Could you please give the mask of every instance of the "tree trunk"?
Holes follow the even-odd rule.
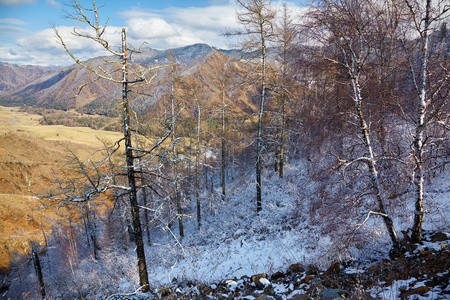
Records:
[[[198,102],[196,99],[198,109],[197,130],[197,135],[196,156],[196,194],[197,216],[197,224],[199,229],[201,226],[201,206],[199,194],[200,184],[200,148],[201,118],[201,109],[199,105],[198,106]]]
[[[362,106],[361,93],[359,84],[358,80],[358,76],[350,73],[356,112],[359,122],[359,126],[363,137],[364,145],[368,154],[368,158],[367,163],[371,176],[370,176],[375,195],[378,205],[378,209],[381,214],[390,237],[393,244],[394,250],[399,250],[400,246],[398,237],[393,225],[393,221],[387,213],[385,207],[383,199],[381,195],[381,186],[379,182],[379,178],[376,166],[375,160],[369,134],[369,130],[365,121],[362,111]]]
[[[423,168],[423,148],[424,138],[423,133],[425,129],[425,114],[427,106],[426,99],[426,90],[427,74],[429,33],[431,6],[431,0],[427,0],[425,17],[424,22],[424,29],[421,37],[422,39],[422,53],[421,80],[418,92],[418,103],[416,125],[416,130],[413,143],[413,148],[415,163],[414,175],[415,197],[415,211],[414,222],[412,230],[411,239],[412,243],[416,243],[419,242],[422,236],[423,216],[424,175]]]
[[[286,97],[287,96],[283,95],[282,102],[282,125],[281,142],[279,158],[279,178],[283,178],[284,168],[285,153],[286,133],[286,126],[287,122],[286,113]]]
[[[256,157],[257,155],[256,164],[256,177],[257,199],[257,212],[262,211],[262,195],[261,191],[262,183],[261,178],[262,164],[261,160],[262,150],[262,125],[264,110],[265,101],[266,79],[266,49],[265,40],[263,24],[261,22],[260,27],[261,37],[262,59],[262,70],[261,87],[260,104],[258,118],[258,125],[257,142]]]
[[[132,222],[134,231],[137,256],[141,291],[146,293],[149,289],[149,283],[146,263],[144,246],[141,227],[139,210],[137,198],[137,192],[135,179],[134,158],[131,141],[130,116],[128,98],[128,73],[127,52],[127,48],[125,28],[122,28],[122,40],[123,62],[122,70],[123,70],[122,96],[123,118],[123,125],[126,153],[127,174],[129,189],[129,197],[131,210]]]
[[[95,210],[91,210],[90,205],[90,203],[87,203],[87,208],[86,215],[88,231],[89,237],[92,243],[93,255],[95,260],[98,260],[98,251],[99,249],[97,235],[97,230],[95,220],[96,216],[95,215]],[[92,213],[92,219],[91,216],[91,211]],[[88,245],[89,247],[89,242]]]
[[[37,275],[40,288],[39,287],[40,294],[42,299],[46,299],[46,295],[44,282],[43,277],[42,270],[40,262],[38,255],[33,248],[32,253],[32,258],[35,269],[36,275]]]
[[[175,203],[177,211],[177,217],[179,225],[179,231],[180,239],[184,238],[184,229],[182,217],[181,197],[178,173],[178,157],[176,144],[175,121],[175,114],[174,91],[174,75],[172,72],[171,92],[171,106],[172,114],[171,118],[172,136],[173,149],[174,169],[174,176],[175,198]],[[175,66],[174,61],[171,61],[173,69],[172,70],[173,73]],[[172,56],[171,60],[175,60]]]
[[[292,26],[289,19],[288,11],[286,3],[283,3],[283,16],[282,23],[283,21],[282,36],[283,59],[282,72],[282,79],[283,85],[282,89],[287,89],[287,75],[288,55],[287,51],[292,41],[292,34],[290,26]],[[286,92],[287,91],[283,90],[281,95],[282,99],[282,109],[281,113],[282,117],[282,126],[280,147],[279,160],[279,178],[283,178],[284,169],[285,151],[286,136],[287,116],[286,107],[287,97]]]
[[[222,129],[221,150],[221,178],[222,196],[222,200],[225,201],[226,197],[226,172],[225,174],[226,168],[226,156],[225,125],[226,127],[225,120],[225,85],[223,81],[222,84]],[[225,65],[224,68],[224,72],[222,73],[225,73]]]
[[[148,197],[146,188],[145,187],[145,182],[143,170],[142,165],[142,160],[140,156],[138,159],[140,174],[140,184],[142,188],[142,198],[143,206],[147,208],[147,197]],[[144,226],[147,238],[147,242],[150,247],[151,245],[151,238],[150,234],[149,221],[148,210],[144,208]],[[138,148],[138,141],[136,132],[134,136],[135,140],[136,148]],[[136,130],[137,132],[138,130],[138,126],[139,122],[136,114]]]

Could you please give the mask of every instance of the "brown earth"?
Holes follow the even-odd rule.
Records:
[[[60,174],[67,164],[69,156],[68,148],[82,158],[86,158],[102,145],[98,138],[110,140],[116,140],[121,134],[110,132],[93,130],[89,128],[79,127],[75,128],[60,126],[44,126],[38,124],[40,116],[21,113],[15,109],[0,107],[0,270],[7,268],[11,258],[15,252],[23,254],[29,250],[29,240],[43,244],[45,240],[44,235],[49,235],[52,225],[61,218],[54,207],[47,208],[35,195],[40,194],[47,194],[55,179],[55,174]],[[64,214],[64,210],[59,210],[60,214]]]

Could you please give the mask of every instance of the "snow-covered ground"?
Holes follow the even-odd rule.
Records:
[[[286,178],[281,181],[276,174],[266,176],[263,185],[263,211],[256,214],[256,187],[251,180],[252,174],[243,174],[229,185],[226,202],[222,202],[219,194],[212,200],[214,203],[206,207],[201,229],[197,229],[195,216],[186,222],[186,236],[177,247],[178,259],[167,259],[169,265],[161,263],[161,252],[166,252],[167,245],[155,246],[147,249],[151,267],[149,271],[150,277],[160,282],[170,281],[174,278],[208,282],[216,282],[226,278],[239,278],[244,275],[249,276],[260,273],[273,273],[294,263],[315,264],[322,262],[324,253],[316,250],[328,244],[328,237],[320,236],[308,223],[308,203],[298,199],[299,189],[307,188],[306,167],[300,164],[288,167]],[[212,197],[204,192],[203,197]],[[178,234],[177,229],[173,229],[174,235]]]
[[[196,229],[195,216],[185,222],[187,234],[182,243],[173,247],[175,241],[148,248],[149,270],[150,278],[159,284],[170,282],[173,278],[200,281],[204,283],[220,281],[227,278],[239,278],[244,275],[250,276],[261,273],[273,273],[279,270],[284,270],[293,263],[300,263],[306,266],[312,264],[324,269],[334,260],[354,258],[373,259],[387,257],[390,245],[381,220],[374,217],[373,221],[366,224],[365,230],[373,233],[371,240],[366,241],[364,248],[349,247],[345,253],[335,247],[333,233],[323,234],[322,224],[331,221],[325,219],[319,223],[312,220],[310,214],[310,200],[304,197],[314,197],[315,185],[308,175],[308,162],[298,162],[287,166],[284,178],[280,179],[272,171],[266,170],[262,187],[263,195],[263,208],[261,213],[256,215],[255,188],[252,169],[229,184],[226,202],[221,201],[219,195],[213,200],[207,200],[215,202],[205,209],[201,230]],[[449,230],[450,202],[450,179],[448,173],[432,181],[433,186],[427,189],[425,204],[426,210],[424,230]],[[396,228],[399,232],[410,227],[413,217],[407,214],[406,218],[395,218]],[[173,233],[177,236],[177,230],[173,229]],[[409,206],[412,212],[413,202]],[[204,193],[202,197],[210,197]]]
[[[188,280],[196,283],[210,284],[222,282],[227,279],[238,279],[245,275],[249,277],[263,273],[271,274],[287,270],[290,265],[298,263],[304,266],[313,265],[325,270],[333,261],[357,259],[372,261],[387,258],[390,247],[389,239],[381,219],[374,217],[362,227],[366,240],[356,245],[350,244],[343,248],[347,240],[340,237],[345,228],[330,229],[328,225],[332,220],[315,212],[311,204],[321,196],[317,194],[318,183],[311,179],[310,172],[311,165],[306,161],[296,161],[286,165],[285,175],[282,180],[271,170],[264,170],[262,192],[263,210],[257,215],[255,197],[256,191],[253,168],[239,174],[227,183],[227,199],[223,202],[218,188],[214,195],[206,191],[202,193],[202,226],[198,230],[195,213],[195,201],[191,201],[184,209],[187,214],[184,219],[185,238],[180,241],[176,224],[170,233],[168,227],[152,229],[152,247],[146,246],[147,265],[151,287],[157,289],[174,281]],[[100,251],[101,259],[96,261],[88,257],[81,261],[76,269],[62,282],[55,273],[62,271],[50,266],[51,258],[42,257],[44,264],[44,276],[50,286],[59,284],[58,293],[65,289],[70,295],[100,298],[113,293],[129,293],[139,289],[135,251],[131,247],[127,253],[119,255]],[[450,175],[448,171],[434,179],[426,189],[424,229],[450,232]],[[402,282],[396,282],[391,287],[371,292],[385,299],[395,299]],[[400,216],[393,215],[398,232],[411,226],[412,216],[404,211]],[[32,270],[27,276],[27,282],[36,283]],[[356,224],[354,216],[341,216]],[[277,289],[286,291],[289,287],[280,284]],[[404,206],[412,212],[413,202]],[[346,272],[360,272],[357,268],[350,269]],[[49,256],[56,247],[49,249]]]

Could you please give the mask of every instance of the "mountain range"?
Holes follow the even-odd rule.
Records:
[[[9,106],[21,106],[26,105],[35,107],[64,110],[75,109],[80,112],[108,115],[114,115],[116,101],[110,99],[120,99],[121,91],[121,85],[107,80],[96,80],[96,75],[76,64],[65,67],[51,67],[16,65],[0,62],[0,105]],[[242,56],[242,52],[235,50],[220,50],[205,44],[196,44],[168,50],[157,50],[149,48],[140,49],[140,52],[132,53],[129,60],[132,65],[146,68],[169,64],[169,53],[172,52],[178,65],[177,76],[182,77],[190,77],[205,65],[211,57],[225,61]],[[153,108],[158,111],[158,103],[167,93],[169,68],[164,68],[159,70],[151,85],[140,91],[147,96],[138,95],[132,104],[136,109],[147,112]],[[91,66],[106,66],[111,71],[118,59],[113,57],[97,57],[84,62]],[[252,104],[246,100],[240,103],[240,110],[252,110]],[[211,79],[202,75],[203,85],[211,87]],[[214,94],[214,87],[209,90]]]

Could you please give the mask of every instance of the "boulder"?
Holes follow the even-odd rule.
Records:
[[[258,289],[262,290],[270,283],[267,278],[267,274],[263,273],[262,274],[258,274],[251,277],[252,282],[253,282]]]
[[[193,285],[191,281],[189,280],[183,280],[179,282],[177,286],[181,288],[188,287],[192,286]]]
[[[319,298],[322,300],[337,300],[344,299],[348,298],[350,294],[348,291],[340,289],[328,289],[322,291]]]
[[[449,239],[446,233],[440,232],[436,232],[435,234],[431,236],[431,242],[435,243],[436,242],[441,242],[445,241]]]
[[[404,291],[402,291],[400,296],[403,298],[407,298],[410,296],[415,295],[426,296],[424,295],[430,291],[430,288],[426,286],[422,286],[416,288]]]
[[[308,295],[304,294],[296,294],[291,297],[287,299],[291,300],[309,300],[311,299]]]

